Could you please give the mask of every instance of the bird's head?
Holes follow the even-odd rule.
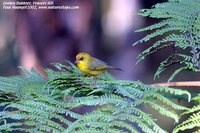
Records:
[[[89,54],[82,52],[76,55],[76,59],[75,63],[79,63],[88,62],[90,60],[91,56]]]

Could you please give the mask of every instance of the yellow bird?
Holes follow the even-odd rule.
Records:
[[[82,52],[76,55],[76,60],[75,62],[80,70],[82,72],[87,75],[94,76],[98,76],[100,75],[105,71],[109,69],[112,69],[121,70],[121,69],[113,67],[108,65],[104,62],[98,59],[91,56],[87,53]]]

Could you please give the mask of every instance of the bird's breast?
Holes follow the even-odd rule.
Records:
[[[77,65],[81,72],[82,72],[87,75],[97,76],[101,74],[103,71],[98,71],[90,70],[88,64],[89,63],[79,62],[78,61]]]
[[[87,63],[82,62],[78,62],[77,65],[80,70],[83,71],[87,69],[88,69],[88,67]]]

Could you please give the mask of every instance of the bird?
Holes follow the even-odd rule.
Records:
[[[97,76],[101,75],[101,74],[109,69],[113,69],[122,71],[122,69],[107,65],[108,64],[104,62],[94,57],[93,57],[87,53],[83,52],[81,52],[76,55],[76,59],[75,64],[76,62],[77,66],[80,70],[80,71],[86,75],[91,76]]]

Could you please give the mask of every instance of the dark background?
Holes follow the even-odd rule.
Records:
[[[160,62],[158,57],[152,56],[136,65],[137,56],[147,45],[139,45],[133,48],[132,44],[143,37],[146,33],[135,33],[134,31],[145,26],[152,24],[155,20],[148,19],[141,17],[136,14],[141,8],[149,8],[156,3],[161,1],[124,0],[126,1],[118,0],[104,0],[100,1],[96,0],[90,1],[92,0],[56,0],[53,5],[60,5],[79,6],[79,9],[70,10],[6,10],[1,7],[0,28],[0,75],[14,75],[18,73],[18,69],[17,66],[23,66],[29,70],[33,67],[42,73],[41,67],[50,67],[50,62],[64,62],[67,60],[74,62],[76,54],[83,51],[89,53],[113,66],[121,68],[125,71],[124,72],[114,71],[109,71],[119,79],[140,80],[149,83],[153,81],[153,75]]]

